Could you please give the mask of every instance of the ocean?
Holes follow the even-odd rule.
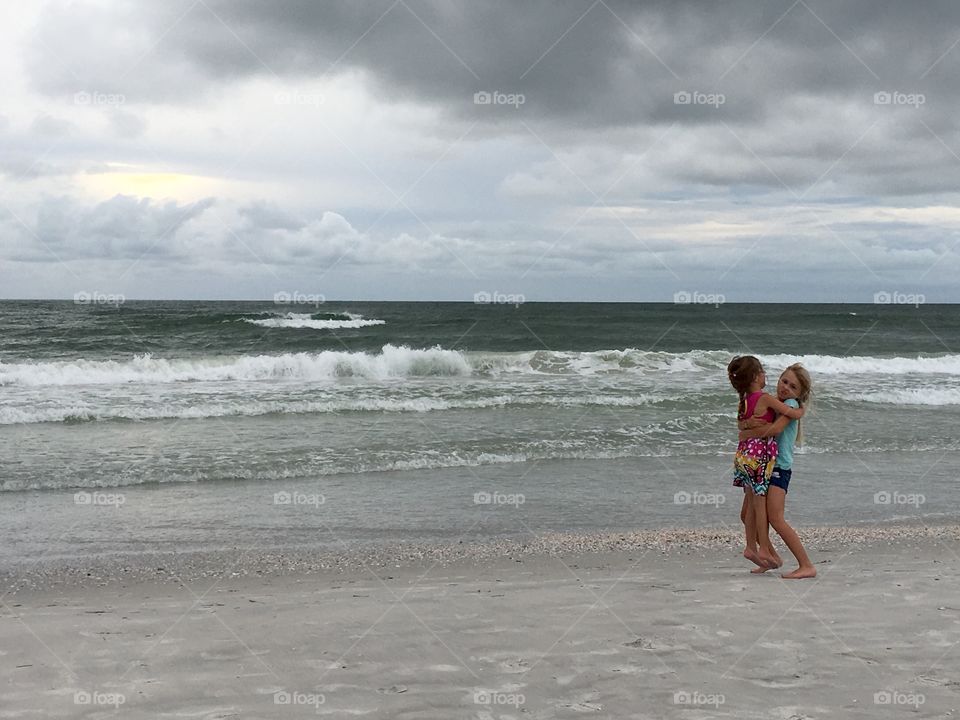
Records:
[[[796,524],[836,526],[876,523],[955,521],[960,514],[955,494],[960,404],[960,311],[953,305],[702,304],[314,302],[99,302],[61,301],[2,301],[0,313],[0,564],[174,551],[289,548],[343,551],[374,544],[480,542],[492,538],[524,538],[547,532],[587,532],[679,527],[736,527],[741,496],[730,486],[736,399],[724,369],[734,354],[753,353],[762,358],[772,385],[783,366],[802,361],[814,376],[815,400],[804,424],[805,444],[797,452],[787,511]]]

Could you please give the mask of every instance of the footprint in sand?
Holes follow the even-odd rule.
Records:
[[[577,702],[579,703],[567,704],[562,704],[561,707],[570,709],[579,712],[597,712],[602,710],[602,705],[588,702]]]
[[[622,644],[627,647],[641,649],[657,651],[662,650],[668,650],[674,647],[654,637],[650,638],[640,637],[633,641]]]
[[[500,661],[499,666],[504,672],[513,673],[522,673],[527,671],[530,665],[529,662],[523,659],[519,659],[515,660]]]
[[[914,679],[917,683],[930,686],[948,687],[952,689],[960,688],[960,681],[944,678],[927,675],[919,675]]]
[[[254,656],[268,655],[270,651],[250,651],[243,648],[235,650],[225,650],[210,652],[202,652],[200,656],[203,660],[214,661],[235,661]]]
[[[753,681],[756,684],[769,689],[776,690],[781,690],[802,687],[810,684],[798,676],[794,675],[788,679],[785,677],[775,678],[777,677],[762,678],[758,678]]]

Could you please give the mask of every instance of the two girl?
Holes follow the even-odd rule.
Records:
[[[734,464],[734,485],[744,488],[745,497],[740,515],[745,527],[746,548],[743,556],[760,566],[753,572],[761,573],[783,565],[769,539],[769,524],[773,526],[797,559],[799,568],[782,576],[789,579],[814,577],[816,572],[795,531],[783,518],[785,498],[792,471],[792,451],[799,432],[799,421],[810,396],[811,384],[809,373],[799,364],[791,365],[782,373],[778,382],[776,398],[763,392],[767,380],[761,362],[753,356],[741,356],[733,359],[728,366],[728,378],[740,397],[738,409],[739,442]]]

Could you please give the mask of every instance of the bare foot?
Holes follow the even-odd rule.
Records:
[[[766,572],[771,568],[763,567],[756,567],[758,568],[754,568],[749,571],[753,574],[761,574]]]
[[[792,572],[781,575],[785,579],[797,579],[812,578],[817,575],[817,570],[812,566],[807,567],[800,567]]]
[[[763,569],[766,570],[767,568],[756,549],[746,548],[743,553],[744,558],[749,560]]]
[[[774,569],[779,567],[782,561],[778,565],[778,560],[772,553],[766,552],[762,549],[758,549],[757,555],[760,561],[758,564],[762,567],[769,569]]]
[[[777,564],[776,565],[777,568],[782,567],[783,563],[782,559],[776,551],[774,550],[773,554],[774,560],[775,560]]]

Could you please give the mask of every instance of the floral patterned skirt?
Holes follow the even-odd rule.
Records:
[[[776,438],[770,437],[766,438],[753,438],[739,442],[734,461],[734,474],[733,485],[739,487],[750,487],[756,495],[766,495],[771,475],[778,453]]]

